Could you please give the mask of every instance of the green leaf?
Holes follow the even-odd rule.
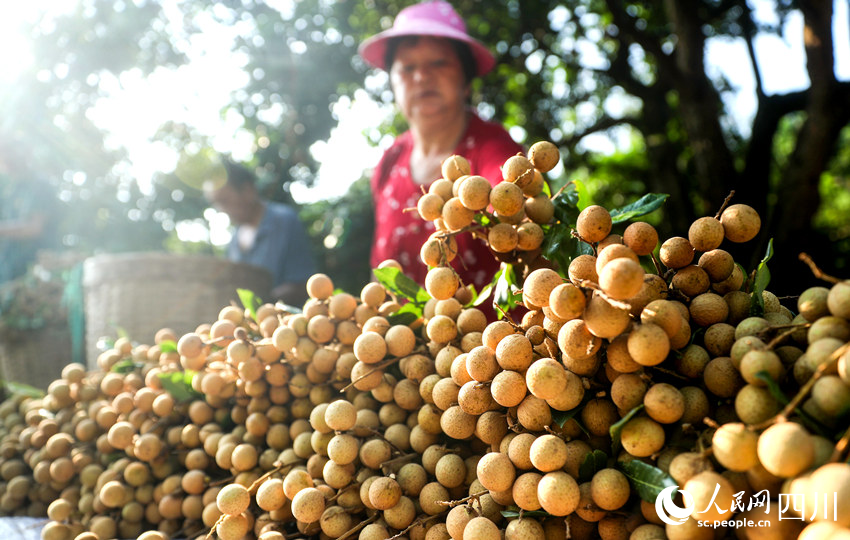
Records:
[[[756,373],[755,377],[762,381],[766,384],[768,390],[772,397],[778,401],[782,406],[787,405],[790,401],[784,393],[777,382],[770,375],[767,371],[763,370]],[[793,410],[800,418],[803,423],[810,429],[820,435],[829,438],[829,430],[821,423],[802,409],[798,407]]]
[[[475,284],[470,283],[466,285],[467,289],[470,291],[472,299],[464,307],[471,307],[473,304],[477,299],[479,293],[477,291],[474,285]]]
[[[430,299],[430,295],[411,278],[403,274],[400,269],[391,267],[372,270],[374,274],[380,284],[393,293],[415,303],[423,304]]]
[[[9,392],[13,394],[21,395],[37,399],[45,397],[45,392],[42,390],[26,384],[9,381],[3,381],[2,384],[6,389]]]
[[[177,352],[177,343],[172,340],[163,340],[159,345],[161,352],[166,353],[173,352]]]
[[[244,308],[248,313],[250,317],[255,319],[257,310],[262,303],[259,297],[257,297],[253,291],[242,288],[237,288],[237,293]]]
[[[574,225],[580,212],[578,205],[579,196],[576,187],[576,181],[571,182],[552,199],[555,219],[565,225]]]
[[[480,293],[476,296],[472,303],[472,306],[476,307],[481,305],[490,297],[494,290],[501,276],[505,269],[500,267],[494,276],[492,281],[484,287]]]
[[[647,502],[654,503],[661,491],[666,488],[672,486],[677,486],[676,482],[668,475],[661,470],[638,459],[635,459],[629,462],[618,461],[617,467],[625,474],[633,488],[637,493],[641,499]]]
[[[423,308],[411,302],[404,305],[396,312],[387,317],[388,322],[392,325],[406,325],[408,326],[423,315]]]
[[[669,196],[669,194],[659,194],[651,193],[645,195],[636,201],[623,207],[611,210],[612,223],[617,224],[648,214],[661,207],[664,202]]]
[[[488,215],[482,212],[476,212],[473,217],[474,221],[479,224],[485,227],[489,227],[497,223]]]
[[[573,180],[572,182],[575,186],[575,200],[577,208],[582,210],[591,204],[592,199],[589,191],[585,185],[581,181],[577,180]]]
[[[544,193],[547,197],[551,198],[552,196],[551,188],[548,181],[544,181],[542,191],[543,195]]]
[[[180,402],[202,398],[204,396],[192,388],[191,382],[195,372],[189,370],[185,371],[180,371],[165,373],[159,373],[158,376],[165,390],[174,397],[175,401]]]
[[[127,358],[120,361],[113,365],[110,371],[115,373],[126,374],[142,368],[144,367],[144,363],[134,361],[132,358]]]
[[[579,469],[579,482],[589,482],[597,472],[607,467],[608,455],[604,452],[597,449],[586,455]]]
[[[521,294],[517,292],[519,290],[515,273],[512,265],[508,264],[503,264],[504,269],[499,277],[494,290],[494,303],[498,304],[506,313],[515,308],[521,300]],[[499,313],[496,315],[501,319],[503,314]]]
[[[620,445],[620,437],[623,426],[637,414],[644,409],[644,404],[640,404],[632,409],[617,422],[610,426],[609,431],[612,441],[612,449],[615,454],[618,450]]]
[[[522,516],[530,518],[547,518],[552,516],[546,512],[541,510],[537,510],[533,511],[522,511]],[[520,510],[516,507],[508,507],[508,509],[500,511],[502,516],[509,519],[516,518],[520,517]]]
[[[759,264],[756,270],[751,290],[750,316],[756,316],[760,317],[764,315],[764,306],[763,293],[770,281],[771,277],[767,262],[773,257],[773,239],[771,238],[768,243],[765,256]]]

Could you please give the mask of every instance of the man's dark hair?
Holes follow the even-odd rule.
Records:
[[[256,186],[256,177],[254,173],[246,167],[227,158],[222,160],[227,176],[227,183],[235,189],[240,190],[247,186]]]
[[[454,49],[461,64],[466,84],[470,84],[477,72],[477,65],[470,49],[465,43],[452,39],[447,38]],[[385,57],[385,61],[386,71],[390,70],[399,46],[403,44],[416,44],[421,36],[412,35],[414,36],[402,36],[389,39],[386,46]]]

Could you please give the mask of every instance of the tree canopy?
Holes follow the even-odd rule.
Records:
[[[695,217],[714,214],[733,189],[734,201],[753,205],[764,218],[759,248],[736,256],[758,261],[771,237],[777,253],[773,263],[789,270],[773,275],[778,284],[809,272],[795,260],[799,251],[808,250],[827,272],[846,272],[850,241],[849,144],[850,82],[837,79],[835,50],[850,43],[835,43],[833,2],[773,2],[776,18],[767,24],[754,16],[752,5],[742,0],[652,1],[582,0],[573,3],[454,0],[453,5],[465,17],[471,34],[490,46],[499,60],[496,70],[474,83],[474,103],[482,114],[502,122],[526,145],[545,138],[561,147],[564,174],[554,184],[579,179],[587,185],[595,203],[616,206],[647,192],[670,193],[662,218],[656,218],[662,237],[684,234]],[[35,62],[0,92],[0,134],[25,141],[41,174],[52,179],[70,209],[63,240],[70,248],[111,250],[172,247],[175,222],[202,218],[206,204],[200,194],[166,171],[158,176],[151,192],[142,192],[127,171],[125,152],[113,147],[90,118],[89,109],[103,92],[103,80],[130,71],[144,75],[163,67],[176,68],[186,61],[186,44],[212,20],[236,29],[235,52],[243,57],[247,83],[235,93],[223,114],[237,114],[256,143],[251,164],[266,181],[268,198],[289,201],[291,181],[310,182],[319,167],[309,150],[313,143],[327,139],[336,122],[331,105],[365,87],[375,100],[388,104],[393,98],[386,88],[367,87],[368,66],[355,54],[359,42],[389,26],[399,10],[413,2],[395,0],[263,2],[258,0],[178,1],[167,4],[152,0],[80,0],[64,13],[48,13],[29,24]],[[369,278],[361,256],[371,236],[368,191],[362,181],[341,201],[323,201],[302,210],[322,251],[325,271],[350,277],[349,288]],[[808,88],[776,95],[765,90],[755,44],[756,35],[782,32],[784,20],[792,14],[803,15]],[[756,112],[749,126],[740,130],[727,99],[733,84],[707,65],[706,48],[715,39],[736,40],[745,45],[756,82]],[[209,142],[192,125],[164,124],[155,136],[189,158],[209,151]],[[586,143],[588,135],[602,133],[630,142],[613,153],[594,152]],[[389,125],[362,127],[392,134],[404,128],[399,117]]]

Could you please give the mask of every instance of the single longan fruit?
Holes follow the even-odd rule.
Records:
[[[625,505],[629,498],[631,492],[628,480],[624,474],[617,470],[610,468],[604,468],[595,473],[591,481],[590,491],[594,503],[602,509],[611,511],[616,510]]]
[[[701,267],[691,264],[678,270],[671,281],[671,288],[679,291],[684,295],[691,298],[707,291],[710,286],[710,281],[707,273]]]
[[[544,473],[559,470],[566,464],[567,456],[567,451],[566,444],[560,437],[549,434],[536,437],[529,450],[529,457],[532,465],[538,470]]]
[[[337,400],[328,404],[324,412],[324,419],[326,424],[331,430],[340,431],[346,431],[352,429],[356,423],[357,413],[355,406],[347,400]]]
[[[531,272],[526,278],[523,283],[523,297],[528,299],[534,305],[540,308],[548,306],[551,293],[556,287],[564,283],[563,279],[556,271],[546,268],[541,268]]]
[[[527,388],[525,378],[522,374],[516,371],[508,370],[504,370],[495,375],[490,385],[490,392],[495,402],[504,407],[514,407],[520,404],[527,394]]]
[[[624,257],[612,260],[606,264],[599,273],[599,285],[606,294],[612,298],[618,300],[624,300],[636,295],[641,289],[643,285],[644,271],[640,264]]]
[[[538,141],[531,146],[528,151],[527,156],[533,167],[542,173],[546,173],[556,166],[560,158],[560,154],[556,145],[548,141]]]
[[[463,156],[457,155],[451,155],[441,163],[441,171],[443,178],[451,182],[452,182],[465,175],[469,175],[471,172],[470,164]]]
[[[540,194],[532,198],[526,199],[524,206],[526,215],[534,224],[544,225],[549,223],[554,216],[554,205],[549,197],[544,194]]]
[[[825,287],[818,286],[808,288],[798,297],[797,304],[798,311],[808,322],[813,322],[822,317],[830,314],[828,303],[828,297],[831,290]]]
[[[688,240],[682,237],[672,237],[662,243],[659,253],[659,257],[661,261],[667,268],[676,269],[682,268],[690,264],[695,256],[694,249],[691,245]]]
[[[508,253],[517,248],[518,240],[518,234],[517,230],[513,225],[506,223],[498,223],[489,230],[487,241],[491,249],[498,253]]]
[[[722,466],[729,470],[740,472],[745,472],[755,467],[758,463],[757,447],[759,438],[758,434],[748,429],[745,424],[738,422],[721,425],[712,436],[712,449],[713,455]]]
[[[589,358],[597,353],[601,346],[601,339],[591,333],[582,319],[573,319],[565,323],[558,332],[558,346],[562,353],[572,359],[576,360],[580,360]]]
[[[427,292],[434,298],[438,300],[444,300],[453,297],[457,290],[459,285],[459,279],[457,275],[451,267],[436,267],[430,269],[426,275],[425,284]]]
[[[718,356],[709,361],[706,365],[703,372],[703,380],[706,387],[711,393],[719,397],[728,398],[735,396],[740,389],[744,386],[745,382],[729,357]]]
[[[541,247],[544,240],[544,233],[542,228],[537,223],[527,222],[523,222],[517,228],[517,249],[523,251],[533,251]]]
[[[586,280],[594,283],[598,283],[598,274],[596,270],[596,264],[597,258],[592,255],[583,254],[572,259],[568,268],[568,276],[571,282],[577,286],[581,285],[581,281]]]
[[[610,391],[610,395],[611,399],[618,408],[622,410],[630,410],[642,404],[648,387],[640,375],[632,373],[625,373],[617,376],[612,383]]]
[[[534,167],[530,159],[521,154],[517,154],[508,158],[502,166],[502,177],[505,182],[513,183],[522,188],[531,183],[534,177]]]
[[[654,420],[663,424],[668,424],[676,422],[683,416],[685,407],[684,397],[680,391],[672,385],[665,383],[658,383],[651,386],[645,395],[643,401],[647,414]]]
[[[377,332],[362,332],[355,340],[352,346],[354,354],[357,360],[365,364],[374,364],[382,360],[386,356],[387,350],[387,344],[383,337]]]
[[[736,204],[728,207],[723,211],[720,218],[720,222],[723,226],[725,234],[725,238],[733,242],[738,243],[746,242],[752,240],[758,233],[760,229],[761,221],[757,212],[750,206],[743,204]]]
[[[701,254],[698,260],[698,266],[704,270],[712,283],[717,283],[722,282],[730,277],[734,271],[735,265],[734,259],[728,252],[721,249],[713,249]]]
[[[230,515],[239,515],[247,509],[251,501],[251,496],[246,487],[238,484],[228,484],[219,491],[216,497],[216,504],[218,508],[223,514]]]
[[[586,306],[586,298],[583,291],[571,283],[560,283],[551,290],[548,302],[548,306],[556,316],[566,321],[580,317]]]
[[[740,420],[747,424],[756,424],[764,421],[778,413],[781,407],[780,403],[771,395],[768,389],[763,387],[748,384],[741,388],[735,396],[735,411]]]
[[[371,483],[368,493],[369,499],[374,508],[380,510],[385,510],[396,505],[402,496],[401,488],[395,479],[388,477],[379,477]]]
[[[582,239],[588,242],[598,242],[602,240],[610,234],[612,226],[612,219],[608,210],[603,207],[596,205],[591,205],[582,210],[577,219],[576,228],[578,233]]]
[[[789,478],[797,475],[809,468],[813,464],[815,447],[810,434],[799,424],[792,422],[783,422],[772,425],[759,436],[757,447],[759,461],[767,471],[776,476],[784,478]]]
[[[496,360],[503,370],[524,371],[530,366],[533,359],[533,348],[528,338],[522,334],[511,334],[500,340],[495,350]]]
[[[436,464],[434,474],[439,483],[449,489],[457,487],[461,485],[465,482],[467,475],[467,469],[466,464],[462,458],[456,454],[446,454],[439,459]]]
[[[541,507],[537,494],[539,483],[543,476],[536,472],[526,472],[516,478],[511,491],[514,502],[519,508],[528,511],[534,511],[540,509]]]
[[[543,475],[537,486],[537,498],[544,511],[555,516],[566,516],[574,512],[578,506],[580,497],[579,486],[572,476],[563,471],[553,471]]]
[[[652,455],[659,451],[663,447],[665,440],[665,435],[664,430],[660,424],[648,417],[641,416],[630,419],[624,426],[621,431],[621,442],[625,450],[634,457],[647,457]]]
[[[494,210],[503,216],[513,216],[522,210],[524,205],[524,197],[521,189],[518,185],[508,182],[501,182],[495,186],[490,190],[489,200]]]
[[[729,307],[726,301],[720,296],[714,293],[709,292],[705,292],[692,299],[689,307],[689,311],[691,320],[696,326],[707,327],[726,321],[729,315]]]
[[[317,273],[308,278],[306,285],[308,295],[313,299],[324,300],[328,298],[333,294],[334,286],[330,277],[325,274]]]
[[[489,203],[489,195],[491,190],[491,186],[488,180],[481,176],[474,175],[464,178],[458,190],[458,197],[463,205],[470,210],[476,211],[485,209]]]
[[[298,520],[305,523],[312,523],[319,520],[325,509],[325,498],[322,492],[318,488],[309,487],[299,490],[292,499],[291,506],[292,514]]]
[[[443,431],[448,436],[458,440],[463,440],[472,436],[475,430],[477,417],[465,412],[460,406],[454,405],[445,410],[440,418],[440,424]]]
[[[670,338],[678,334],[683,322],[681,315],[678,309],[674,303],[668,300],[662,299],[650,301],[640,313],[640,320],[642,324],[647,324],[651,323],[661,327]]]
[[[434,221],[442,216],[442,208],[445,202],[439,195],[432,193],[426,193],[420,197],[417,203],[417,209],[420,216],[423,219],[427,221]]]
[[[516,475],[516,470],[509,457],[505,454],[498,452],[491,452],[484,455],[478,462],[476,468],[476,474],[478,479],[485,488],[491,491],[499,492],[508,490],[513,486]]]
[[[684,485],[684,490],[692,496],[694,504],[693,519],[708,521],[719,521],[724,519],[733,503],[735,490],[727,478],[713,471],[705,471],[691,477]]]
[[[640,256],[648,255],[654,251],[659,239],[657,231],[651,224],[644,222],[633,222],[624,230],[623,237],[623,241],[625,245],[632,249],[634,253]]]
[[[542,358],[532,363],[527,370],[525,380],[528,390],[535,396],[543,400],[553,399],[563,392],[566,387],[567,381],[567,373],[562,364],[551,358]]]
[[[471,519],[466,525],[463,530],[463,536],[462,540],[501,540],[502,536],[498,526],[489,519],[483,516],[479,516]]]
[[[457,231],[471,224],[474,216],[474,211],[466,208],[458,197],[452,197],[445,202],[442,209],[442,219],[446,227],[451,231]]]
[[[696,251],[705,252],[718,248],[721,244],[724,238],[724,227],[718,220],[713,217],[702,217],[694,221],[691,225],[688,232],[688,239],[690,243]]]
[[[629,355],[634,361],[643,366],[652,366],[657,365],[665,360],[670,350],[670,340],[663,328],[655,324],[650,323],[646,324],[635,325],[628,336],[627,346]]]

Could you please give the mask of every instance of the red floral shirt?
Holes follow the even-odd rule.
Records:
[[[421,219],[416,211],[403,212],[404,208],[415,208],[423,187],[427,190],[428,185],[420,186],[411,179],[410,160],[413,143],[412,134],[408,131],[398,137],[382,158],[372,175],[371,185],[375,215],[375,229],[370,260],[373,269],[385,259],[395,259],[401,264],[404,273],[423,285],[428,268],[419,257],[420,248],[435,229],[433,223]],[[465,157],[470,164],[472,174],[483,176],[494,186],[503,179],[500,168],[508,158],[523,150],[500,125],[482,120],[471,112],[466,132],[453,153]],[[498,262],[482,240],[474,238],[471,233],[457,235],[458,255],[452,263],[464,284],[474,284],[478,292],[491,281],[499,266]]]

